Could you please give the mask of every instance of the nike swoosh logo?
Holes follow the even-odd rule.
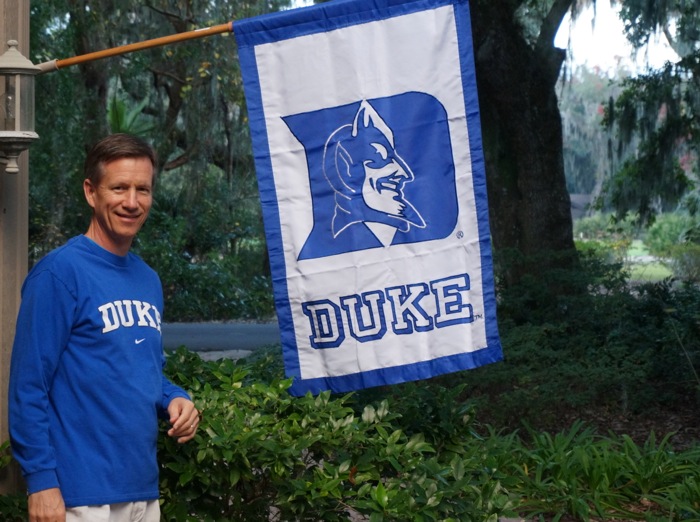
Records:
[[[140,344],[145,341],[145,338],[141,338],[143,339],[136,339],[135,342],[136,345]]]

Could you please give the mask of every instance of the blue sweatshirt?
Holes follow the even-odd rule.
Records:
[[[158,420],[174,397],[189,397],[182,389],[169,382],[162,374],[164,360],[161,337],[162,289],[158,275],[136,255],[119,256],[109,252],[84,236],[78,236],[50,253],[33,268],[24,283],[11,362],[9,397],[10,436],[14,455],[20,464],[30,493],[54,487],[60,488],[67,507],[158,499],[158,466],[156,458]]]

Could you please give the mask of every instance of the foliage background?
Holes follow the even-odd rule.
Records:
[[[82,194],[82,162],[87,148],[98,138],[110,132],[128,132],[146,137],[158,151],[160,162],[153,212],[134,248],[158,271],[166,285],[166,320],[211,320],[231,318],[270,318],[273,314],[267,257],[235,42],[230,33],[124,55],[113,59],[95,61],[38,76],[36,97],[37,131],[41,137],[30,154],[30,264],[72,236],[84,232],[90,215]],[[155,2],[56,1],[31,4],[33,62],[38,63],[217,24],[278,9],[286,3],[268,2],[239,3],[159,0]]]
[[[683,63],[633,80],[611,82],[584,68],[558,78],[554,109],[562,118],[565,141],[561,156],[568,192],[590,194],[603,212],[577,224],[579,263],[573,271],[532,254],[527,264],[538,268],[513,283],[503,276],[522,253],[499,249],[499,324],[507,360],[500,364],[416,384],[368,390],[349,397],[322,397],[293,401],[286,396],[279,355],[253,362],[204,364],[182,351],[170,358],[170,374],[193,391],[208,415],[195,445],[180,448],[166,442],[161,446],[168,514],[185,521],[195,506],[214,520],[235,516],[267,520],[273,507],[284,519],[342,519],[350,508],[374,520],[480,520],[511,513],[587,519],[611,515],[674,521],[698,516],[698,462],[692,446],[698,432],[700,300],[692,269],[697,266],[696,124],[694,21],[700,11],[670,1],[667,11],[642,11],[643,2],[624,1],[631,33],[641,41],[670,17],[679,16],[679,45],[686,45]],[[143,52],[38,77],[37,130],[42,137],[30,153],[30,261],[86,228],[88,217],[81,191],[81,161],[91,141],[112,130],[146,135],[157,148],[161,162],[155,207],[135,247],[159,272],[166,286],[166,320],[268,318],[274,315],[263,233],[235,45],[230,35]],[[123,1],[52,0],[32,3],[32,62],[70,56],[279,9],[285,2]],[[541,54],[519,53],[526,44],[534,47],[553,2],[491,2],[473,3],[491,10],[495,36],[505,20],[516,33],[513,54],[531,61]],[[651,283],[630,280],[627,253],[635,237],[645,240],[652,254],[674,264],[674,278]],[[662,425],[670,438],[649,438],[648,419],[674,420]],[[21,514],[21,501],[8,501],[5,513]],[[576,423],[582,419],[595,428],[595,435]]]

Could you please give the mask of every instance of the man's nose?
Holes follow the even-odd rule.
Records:
[[[136,188],[132,188],[127,191],[125,197],[124,206],[130,208],[134,208],[138,206],[138,194]]]

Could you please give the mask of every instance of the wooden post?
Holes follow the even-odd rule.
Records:
[[[4,164],[0,164],[0,443],[8,441],[7,400],[7,392],[11,352],[15,329],[15,322],[20,300],[20,289],[28,268],[28,160],[27,151],[20,155],[18,162],[20,170],[17,174],[5,173]],[[13,39],[19,42],[18,49],[25,57],[29,57],[29,22],[30,0],[0,0],[0,55],[7,50],[7,41]],[[22,484],[20,473],[15,465],[0,472],[0,494],[19,492]]]

